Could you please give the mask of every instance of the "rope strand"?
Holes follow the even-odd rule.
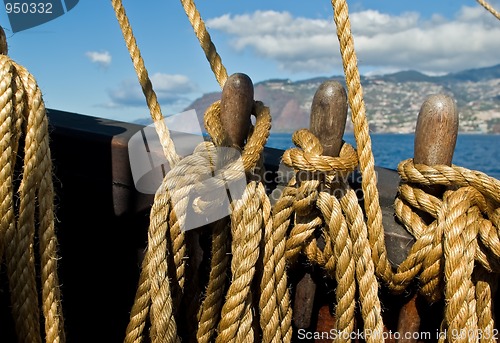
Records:
[[[176,153],[175,148],[168,129],[165,124],[163,115],[156,94],[154,90],[138,46],[121,0],[112,0],[111,2],[113,7],[125,41],[131,57],[136,73],[148,106],[151,116],[160,139],[164,154],[171,168],[178,162],[180,158]]]
[[[200,45],[203,50],[213,72],[215,77],[221,88],[223,87],[228,77],[227,71],[222,62],[221,58],[216,49],[215,45],[214,45],[198,10],[193,0],[181,0],[181,3],[190,22],[194,30],[194,32],[199,41]]]
[[[490,4],[485,0],[477,0],[478,3],[482,6],[494,16],[499,20],[500,20],[500,12],[498,11]]]
[[[40,259],[40,274],[42,313],[44,320],[44,342],[65,343],[64,324],[62,314],[61,297],[57,272],[57,241],[54,222],[54,193],[52,179],[52,164],[49,147],[48,123],[44,104],[40,90],[34,78],[26,69],[12,61],[8,56],[0,55],[0,77],[1,81],[0,98],[0,125],[2,154],[0,158],[2,183],[0,194],[1,200],[0,253],[5,255],[10,292],[12,309],[17,337],[20,342],[42,342],[42,331],[40,325],[39,295],[37,288],[37,271],[35,265],[35,243],[38,238]],[[15,167],[20,147],[20,136],[24,136],[22,177],[18,189],[14,189],[15,174],[20,171]],[[19,193],[19,202],[14,204],[14,192]]]
[[[364,196],[364,207],[366,215],[373,261],[375,262],[376,273],[385,283],[390,283],[392,276],[391,266],[386,253],[382,222],[382,213],[380,205],[376,174],[374,168],[374,161],[365,106],[363,99],[363,90],[357,65],[357,61],[348,13],[348,8],[346,0],[332,0],[334,11],[334,17],[337,28],[337,33],[339,40],[341,53],[348,92],[348,98],[351,110],[360,169],[362,176],[362,188]]]

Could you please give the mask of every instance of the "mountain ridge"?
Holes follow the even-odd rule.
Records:
[[[428,95],[439,93],[447,94],[455,98],[460,113],[461,131],[472,132],[500,133],[500,64],[488,67],[469,69],[444,75],[427,75],[415,70],[407,70],[381,75],[361,76],[370,128],[374,132],[413,132],[419,108]],[[344,76],[335,75],[330,77],[323,76],[294,81],[287,79],[270,79],[255,83],[254,87],[255,99],[262,101],[270,108],[273,119],[273,132],[290,132],[300,128],[309,126],[309,113],[313,95],[320,84],[326,80],[337,80],[345,86]],[[220,91],[204,94],[185,109],[194,109],[201,118],[209,105],[220,98]],[[347,131],[352,130],[352,125],[348,119]]]

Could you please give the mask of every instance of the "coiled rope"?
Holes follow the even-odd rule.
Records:
[[[1,203],[0,239],[0,256],[5,258],[10,289],[12,313],[14,318],[16,334],[19,342],[33,343],[40,342],[65,342],[65,337],[59,283],[57,273],[57,242],[54,223],[54,193],[52,179],[52,164],[49,146],[48,123],[41,92],[33,76],[23,67],[11,60],[7,55],[6,44],[2,44],[0,59],[0,147],[2,154],[0,159],[1,181],[0,193]],[[42,310],[44,330],[42,340],[41,320],[37,285],[38,273],[40,278]],[[39,241],[40,271],[35,270],[35,237]],[[1,29],[2,42],[5,43],[5,35]],[[21,163],[19,155],[23,156]]]
[[[322,156],[322,148],[317,138],[306,129],[295,132],[292,139],[298,148],[287,150],[283,157],[283,162],[298,171],[310,171],[312,175],[320,173],[326,181],[321,181],[312,177],[302,182],[297,190],[292,206],[295,214],[296,222],[289,234],[286,244],[287,259],[293,261],[302,249],[309,260],[323,267],[331,278],[335,278],[337,282],[336,296],[337,300],[335,328],[340,341],[349,342],[354,327],[355,297],[358,292],[365,331],[374,333],[366,336],[367,342],[381,342],[383,327],[380,301],[378,297],[378,284],[375,275],[363,213],[359,205],[355,191],[344,181],[344,176],[355,169],[358,163],[356,153],[350,145],[344,143],[339,157]],[[325,240],[325,249],[321,251],[315,241],[315,232],[319,227]],[[320,210],[321,216],[310,216],[316,207]],[[291,192],[296,181],[292,181],[285,193]],[[305,222],[297,222],[299,216],[307,215]],[[285,197],[278,200],[277,207],[287,201]],[[290,217],[280,216],[281,220],[289,222]]]
[[[498,284],[500,242],[499,227],[500,182],[482,173],[459,167],[414,165],[411,159],[400,163],[398,171],[403,181],[395,204],[396,214],[403,224],[417,239],[409,254],[407,260],[402,263],[395,277],[400,286],[407,284],[419,273],[420,291],[431,303],[444,298],[446,305],[441,330],[446,330],[449,334],[440,338],[440,342],[469,342],[478,340],[480,333],[485,341],[492,341],[494,336],[493,300]],[[447,187],[442,200],[415,188],[414,184],[427,185],[439,185]],[[427,212],[434,220],[431,224],[425,225],[415,211]]]

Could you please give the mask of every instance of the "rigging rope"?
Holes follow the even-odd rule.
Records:
[[[485,0],[477,0],[477,2],[481,5],[487,10],[494,16],[499,20],[500,20],[500,12],[495,9],[492,5]]]
[[[54,193],[52,179],[52,164],[49,145],[48,122],[41,92],[33,76],[23,67],[13,61],[6,55],[7,51],[6,44],[3,44],[0,58],[0,146],[2,153],[0,159],[1,181],[0,194],[1,204],[0,239],[0,257],[5,256],[15,328],[19,342],[35,343],[44,341],[63,343],[65,339],[59,284],[57,273],[57,242],[54,223]],[[40,277],[42,310],[44,326],[42,341],[41,322],[37,284],[38,272]],[[35,265],[35,238],[39,241],[40,269],[37,273]],[[1,29],[2,42],[6,43],[4,33]],[[19,156],[23,156],[21,166]]]
[[[385,246],[382,222],[382,211],[380,206],[374,160],[369,129],[363,97],[363,90],[357,65],[357,61],[348,13],[348,8],[346,0],[333,0],[332,5],[334,9],[334,19],[336,24],[348,93],[348,98],[351,109],[352,118],[359,162],[359,168],[362,175],[362,188],[364,195],[364,207],[367,219],[367,227],[370,233],[369,237],[372,250],[372,257],[376,266],[377,275],[382,278],[385,282],[390,283],[392,274],[391,267],[387,257]]]
[[[499,268],[500,248],[499,226],[500,182],[482,173],[458,167],[414,165],[411,159],[400,163],[398,170],[403,182],[395,204],[396,214],[402,223],[417,239],[411,250],[407,259],[401,264],[395,277],[400,283],[401,288],[413,279],[420,272],[420,292],[433,303],[444,297],[446,303],[444,317],[441,328],[449,334],[440,341],[465,342],[473,341],[472,333],[494,336],[492,303],[497,287]],[[441,200],[413,187],[417,184],[424,185],[439,185],[449,187]],[[426,227],[415,211],[422,211],[432,216],[435,220]],[[451,332],[467,332],[466,336],[451,335]]]
[[[160,139],[164,154],[171,168],[179,161],[179,157],[176,153],[174,144],[170,137],[169,131],[165,124],[163,115],[155,92],[153,88],[146,68],[135,38],[129,21],[121,0],[111,0],[112,4],[124,38],[125,42],[130,54],[136,73],[148,106],[152,118]]]
[[[493,251],[483,251],[476,249],[484,244],[487,248],[499,239],[497,231],[493,228],[498,226],[496,210],[499,204],[490,189],[497,190],[498,181],[481,174],[458,168],[451,168],[443,166],[421,167],[427,172],[430,168],[434,173],[427,174],[428,179],[418,178],[417,173],[411,174],[414,178],[405,178],[404,171],[413,172],[404,161],[400,164],[399,171],[404,183],[400,189],[400,198],[406,184],[445,184],[449,187],[466,187],[470,184],[473,188],[450,190],[445,193],[442,206],[436,207],[430,213],[439,211],[439,217],[426,229],[419,216],[406,214],[408,231],[421,234],[412,248],[407,258],[394,274],[387,257],[382,224],[382,214],[376,182],[376,177],[365,109],[353,41],[349,21],[346,0],[332,0],[336,22],[353,121],[361,174],[365,213],[373,260],[376,265],[377,276],[395,291],[402,291],[422,267],[420,292],[427,296],[433,302],[444,296],[446,304],[445,314],[441,328],[447,334],[440,336],[440,341],[466,342],[477,337],[461,336],[457,337],[452,333],[463,332],[484,332],[492,327],[492,297],[478,299],[478,295],[493,295],[498,276],[490,277],[478,287],[473,284],[474,258],[479,259],[487,270],[492,270],[487,260],[499,261]],[[488,244],[481,240],[481,245],[476,242],[477,232],[489,226]],[[396,207],[401,206],[401,200],[396,199]],[[418,200],[424,202],[422,191]],[[437,203],[435,198],[427,203]],[[483,293],[477,292],[477,288],[483,289]],[[493,338],[493,333],[489,330],[489,337]],[[444,281],[441,271],[444,266]],[[446,176],[438,173],[442,169]],[[478,323],[478,312],[482,318]],[[485,272],[478,271],[481,276]]]
[[[216,79],[221,87],[222,88],[228,77],[226,69],[223,64],[220,55],[218,54],[204,23],[198,10],[193,0],[181,0],[181,3],[199,41],[200,45],[204,52]]]

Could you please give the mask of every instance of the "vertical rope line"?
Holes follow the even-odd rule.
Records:
[[[489,301],[495,297],[498,279],[493,274],[489,273],[482,267],[478,267],[475,271],[476,287],[476,294],[477,304],[476,308],[478,317],[478,330],[483,333],[484,342],[496,342],[494,333],[495,331],[495,325],[493,305],[491,301]]]
[[[184,292],[184,287],[186,275],[187,261],[188,258],[187,253],[187,246],[185,238],[185,234],[181,229],[181,223],[185,223],[187,212],[186,213],[187,205],[187,201],[183,199],[184,201],[176,197],[176,201],[172,201],[172,208],[169,213],[169,217],[168,234],[170,238],[169,246],[170,252],[173,256],[173,260],[176,270],[176,285],[177,283],[176,291],[177,295],[174,301],[174,307],[178,308],[179,305]]]
[[[23,176],[19,189],[20,202],[18,220],[16,224],[10,226],[5,238],[8,243],[6,250],[7,268],[11,293],[12,310],[16,327],[16,332],[20,341],[25,342],[41,342],[39,318],[38,296],[36,286],[36,275],[34,263],[34,245],[35,225],[34,221],[35,209],[36,179],[36,143],[34,137],[34,128],[26,133],[24,157]],[[12,67],[11,71],[23,92],[23,100],[27,102],[26,90],[23,81],[15,70],[16,66],[11,62]],[[29,107],[25,106],[22,115],[24,120],[29,120]]]
[[[374,168],[374,159],[371,145],[371,141],[363,96],[363,91],[360,79],[359,71],[357,65],[357,61],[348,13],[348,8],[346,0],[332,0],[332,4],[334,11],[334,19],[336,24],[347,87],[348,89],[348,98],[352,113],[352,119],[354,126],[354,133],[356,141],[360,169],[362,176],[362,187],[364,195],[364,205],[366,213],[370,244],[372,248],[372,257],[375,264],[376,272],[385,282],[390,283],[392,275],[391,267],[386,253],[382,222],[382,214],[379,199],[379,195],[377,187],[377,177]]]
[[[289,226],[291,216],[293,209],[293,200],[297,190],[293,187],[286,187],[282,195],[272,210],[272,218],[273,226],[270,228],[266,226],[264,234],[263,259],[263,267],[261,283],[261,296],[259,305],[261,313],[260,319],[263,336],[262,341],[266,343],[269,342],[290,342],[292,335],[292,310],[290,304],[290,298],[287,281],[285,252],[286,244],[286,232]]]
[[[259,303],[261,314],[260,319],[260,323],[262,330],[262,342],[266,343],[275,341],[284,342],[280,326],[280,310],[276,292],[277,285],[275,271],[277,264],[276,258],[273,256],[273,252],[275,244],[273,241],[273,231],[274,227],[266,226],[264,233],[264,242],[262,242],[261,252],[263,263],[262,277],[260,282],[261,284],[261,295]]]
[[[214,224],[212,236],[211,263],[208,286],[206,292],[206,297],[202,304],[199,315],[199,321],[197,333],[197,340],[201,343],[207,343],[213,341],[216,331],[217,325],[220,319],[220,313],[223,305],[225,290],[225,284],[227,280],[227,270],[229,265],[230,241],[229,222],[226,220],[220,220]]]
[[[12,82],[11,62],[2,58],[0,68],[1,76],[0,89],[0,156],[0,180],[4,181],[0,187],[0,209],[1,213],[0,224],[0,256],[2,256],[5,248],[4,244],[7,233],[14,233],[15,218],[14,209],[12,205],[14,197],[12,184],[14,171],[15,157],[17,153],[13,147],[15,129],[14,131],[15,118],[12,117],[14,107],[12,89],[10,86]]]
[[[35,143],[31,145],[36,148],[34,157],[35,161],[35,176],[38,181],[37,197],[39,209],[39,246],[41,262],[42,306],[45,322],[46,342],[55,342],[60,343],[65,341],[64,324],[61,304],[60,306],[61,297],[57,272],[57,241],[54,223],[54,207],[53,203],[54,193],[52,178],[52,164],[49,146],[48,125],[45,108],[41,92],[33,76],[24,68],[16,66],[26,87],[29,104],[29,111],[26,141],[28,145],[28,137],[33,131]]]
[[[466,248],[461,235],[465,227],[464,208],[468,208],[470,204],[464,203],[465,199],[452,199],[461,201],[462,208],[458,210],[454,208],[458,203],[449,203],[443,200],[443,206],[448,207],[442,212],[446,214],[440,225],[444,225],[444,233],[443,248],[446,259],[444,264],[445,282],[446,280],[445,293],[445,298],[447,302],[443,322],[443,326],[447,331],[456,333],[460,331],[464,326],[468,316],[468,294],[470,282],[466,277],[465,272],[466,264],[462,263],[464,252]],[[459,336],[456,338],[448,339],[458,342],[468,342],[467,335]]]
[[[325,219],[325,226],[326,234],[330,237],[330,241],[334,245],[333,250],[333,257],[329,260],[333,263],[325,267],[330,276],[335,278],[337,282],[337,288],[335,293],[337,304],[335,308],[335,328],[338,333],[337,343],[346,343],[351,341],[349,334],[354,331],[356,301],[355,297],[356,293],[356,282],[355,278],[356,262],[353,256],[353,244],[345,218],[339,200],[334,196],[326,192],[320,192],[317,203]]]
[[[445,225],[443,242],[445,257],[444,271],[446,284],[445,289],[445,298],[446,304],[443,322],[451,335],[450,341],[459,342],[467,342],[472,341],[468,335],[477,332],[477,320],[474,295],[476,290],[471,282],[474,264],[475,247],[472,243],[477,233],[472,225],[466,225],[472,221],[467,219],[467,210],[471,208],[470,195],[472,188],[462,188],[454,193],[449,192],[445,193],[443,204],[444,219],[441,225]],[[468,331],[466,335],[460,335],[455,339],[453,333],[464,331]],[[478,218],[479,211],[477,207],[473,217]]]
[[[233,238],[231,250],[233,257],[231,263],[232,281],[227,293],[226,301],[222,309],[221,320],[219,326],[219,334],[215,342],[219,343],[234,342],[253,342],[256,337],[252,323],[253,318],[252,307],[252,294],[251,287],[255,272],[256,263],[259,257],[259,247],[262,236],[262,228],[272,223],[266,222],[270,215],[270,205],[262,184],[252,181],[246,187],[241,199],[234,201],[231,216],[231,231]]]
[[[139,283],[130,315],[130,319],[126,329],[126,333],[124,341],[126,343],[139,343],[143,342],[144,336],[144,331],[147,317],[149,313],[149,308],[151,304],[151,300],[149,291],[150,287],[149,275],[147,272],[147,267],[148,263],[147,258],[147,251],[141,267]]]
[[[383,326],[383,322],[381,314],[381,305],[378,296],[378,283],[375,274],[374,265],[370,255],[370,248],[368,240],[367,231],[364,220],[364,216],[358,202],[357,197],[353,189],[348,189],[346,193],[340,200],[343,212],[346,214],[346,219],[353,246],[353,258],[356,264],[355,268],[355,272],[358,285],[360,305],[364,325],[364,329],[372,333],[366,339],[368,343],[374,343],[382,341]]]
[[[1,56],[0,82],[1,92],[1,129],[2,133],[1,140],[2,153],[1,162],[1,174],[3,182],[1,190],[2,197],[1,246],[6,255],[7,270],[11,295],[12,312],[18,339],[22,342],[41,342],[38,319],[39,317],[34,265],[30,263],[33,250],[28,251],[30,238],[28,233],[29,227],[24,226],[26,236],[22,239],[23,247],[19,247],[18,243],[22,237],[19,233],[16,221],[13,180],[22,122],[26,117],[25,104],[26,99],[24,86],[16,71],[14,63],[6,56]],[[36,301],[30,304],[26,299]],[[20,256],[25,256],[21,261]]]
[[[170,137],[170,133],[164,121],[164,119],[155,91],[154,91],[146,68],[127,16],[121,0],[111,0],[112,4],[124,38],[127,48],[128,49],[141,87],[146,99],[147,104],[162,146],[166,158],[171,168],[181,159],[176,153],[174,143]]]
[[[466,215],[466,221],[464,233],[462,237],[466,246],[464,257],[463,259],[466,261],[466,272],[468,276],[468,280],[466,281],[469,285],[467,303],[468,301],[468,319],[465,327],[469,332],[478,333],[478,327],[479,323],[477,306],[478,300],[476,299],[477,287],[473,279],[475,266],[475,257],[478,247],[477,238],[479,234],[479,221],[476,219],[482,217],[479,207],[475,206],[468,209]]]
[[[170,342],[179,341],[173,310],[172,296],[168,271],[168,265],[166,259],[168,255],[167,247],[168,217],[170,207],[169,198],[165,191],[165,179],[157,192],[151,213],[151,223],[148,232],[148,248],[141,272],[140,280],[129,323],[127,327],[125,342],[142,342],[147,313],[149,313],[152,325],[150,335],[152,342]],[[140,84],[146,99],[147,104],[162,146],[164,154],[172,169],[180,160],[163,117],[160,106],[146,69],[130,24],[121,0],[112,0],[111,2],[132,60]],[[183,236],[180,235],[181,240],[183,243]]]
[[[495,9],[495,8],[485,0],[477,0],[477,2],[487,10],[494,16],[499,20],[500,20],[500,12]]]
[[[223,64],[220,56],[216,50],[215,46],[213,43],[199,12],[193,0],[181,0],[182,5],[189,20],[199,41],[200,45],[204,52],[217,81],[222,88],[228,77],[226,69]]]
[[[168,220],[168,214],[170,210],[170,200],[164,178],[162,185],[156,193],[150,217],[151,224],[148,234],[147,270],[149,279],[151,303],[150,314],[151,327],[150,334],[151,342],[156,343],[169,342],[167,343],[180,342],[177,332],[177,327],[174,316],[173,302],[169,277],[167,260],[169,253],[167,246]]]
[[[292,208],[292,203],[287,198],[293,194],[295,194],[295,189],[291,190],[288,186],[283,193],[282,199],[284,200],[282,210],[278,207],[272,209],[273,230],[272,231],[272,240],[275,246],[273,252],[273,258],[276,265],[275,272],[277,300],[279,304],[280,312],[280,324],[283,340],[282,342],[287,343],[291,341],[292,337],[292,310],[287,278],[285,249],[286,247],[286,234],[289,222],[290,222],[290,215]],[[280,218],[283,217],[289,219],[284,223],[280,220],[281,224],[275,224],[275,218]]]
[[[65,343],[65,337],[59,283],[57,272],[57,241],[55,233],[53,200],[52,167],[49,146],[48,123],[41,92],[33,76],[23,67],[10,60],[9,56],[1,55],[0,60],[0,90],[1,118],[0,129],[2,136],[0,143],[2,149],[0,172],[3,181],[0,193],[2,223],[0,227],[1,249],[0,253],[5,255],[11,300],[12,313],[19,342],[35,343],[43,341],[49,343]],[[42,310],[44,321],[44,339],[42,340],[41,322],[37,284],[37,273],[35,265],[35,236],[38,240],[40,257],[40,274]],[[22,176],[18,189],[15,189],[14,174],[20,171],[15,168],[18,157],[21,136],[24,136]],[[14,192],[18,192],[19,202],[15,204]]]

